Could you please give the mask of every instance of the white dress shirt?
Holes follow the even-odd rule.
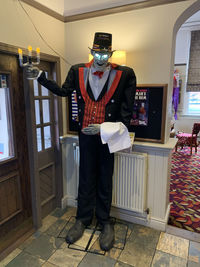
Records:
[[[102,77],[101,78],[97,75],[92,74],[98,70],[93,66],[91,66],[89,73],[89,81],[92,92],[94,96],[95,100],[97,100],[107,80],[111,69],[111,67],[110,65],[106,67]]]

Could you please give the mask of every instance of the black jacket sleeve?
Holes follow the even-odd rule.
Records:
[[[120,120],[128,127],[130,126],[130,121],[132,117],[133,107],[135,97],[136,87],[136,77],[134,72],[133,69],[129,68],[128,68],[127,72],[126,83],[125,83],[123,99],[121,105],[121,110],[120,112],[121,116]]]
[[[43,86],[48,89],[53,93],[59,96],[60,96],[64,97],[69,95],[73,92],[75,88],[75,84],[73,67],[71,67],[69,71],[65,81],[61,88],[55,81],[47,79],[44,70],[38,78],[38,82]]]

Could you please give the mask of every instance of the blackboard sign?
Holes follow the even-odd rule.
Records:
[[[138,85],[136,91],[135,100],[133,104],[132,115],[130,122],[129,131],[131,132],[135,132],[135,140],[142,141],[155,142],[164,143],[165,123],[166,110],[167,92],[167,85],[150,85]],[[68,99],[68,133],[76,133],[78,128],[78,111],[76,95],[74,91]]]
[[[132,118],[130,122],[129,131],[135,132],[135,140],[142,141],[148,141],[155,142],[164,143],[165,123],[166,110],[167,96],[167,85],[138,85],[136,90],[135,101],[133,105],[133,109]]]

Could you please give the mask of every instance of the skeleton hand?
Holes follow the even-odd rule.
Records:
[[[26,78],[30,80],[37,79],[40,71],[39,68],[38,68],[34,66],[27,66],[25,69]]]
[[[92,124],[88,125],[88,127],[82,129],[82,132],[87,135],[95,135],[99,133],[100,131],[100,124]]]

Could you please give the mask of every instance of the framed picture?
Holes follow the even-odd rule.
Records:
[[[146,85],[138,85],[136,91],[135,100],[133,104],[132,116],[129,127],[129,131],[135,133],[135,140],[153,142],[164,143],[165,123],[166,108],[167,94],[167,84],[162,85],[158,84],[154,85]],[[77,133],[78,127],[78,109],[77,105],[76,96],[74,91],[71,96],[72,97],[68,97],[68,108],[67,106],[68,114],[68,133]]]
[[[166,108],[167,98],[167,84],[162,85],[158,84],[146,84],[144,85],[138,85],[136,91],[135,100],[133,106],[132,118],[131,119],[129,129],[130,132],[135,132],[135,140],[140,141],[155,142],[160,143],[164,143],[165,125]]]

